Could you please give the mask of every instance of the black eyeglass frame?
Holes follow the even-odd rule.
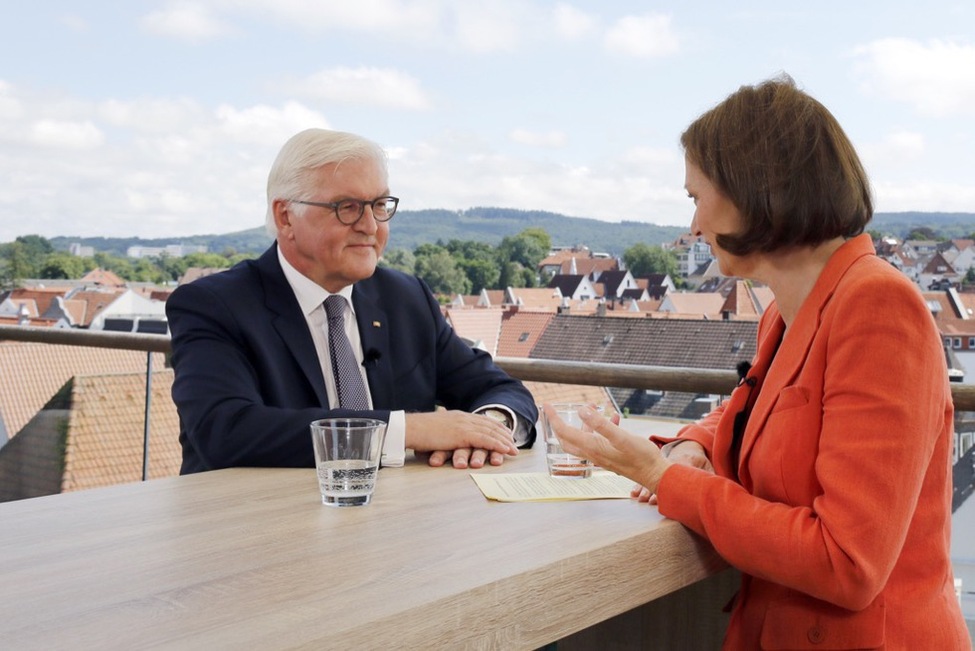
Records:
[[[399,197],[389,196],[383,196],[371,200],[345,199],[335,202],[320,202],[290,199],[287,201],[294,203],[332,209],[338,221],[343,224],[349,226],[356,224],[363,217],[366,204],[372,207],[373,217],[377,222],[387,222],[393,217],[397,210],[399,201]],[[339,210],[340,205],[353,203],[358,205],[358,216],[350,222],[344,221],[340,215]],[[392,209],[387,211],[385,217],[380,217],[377,212],[376,207],[380,204],[384,204],[387,206],[392,201]]]

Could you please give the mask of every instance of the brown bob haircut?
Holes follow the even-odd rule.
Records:
[[[819,102],[798,88],[790,77],[784,75],[753,86],[744,86],[695,120],[680,137],[687,158],[736,206],[743,218],[743,231],[733,235],[717,235],[717,245],[735,255],[773,251],[794,246],[816,245],[836,237],[848,238],[862,233],[873,214],[869,183],[856,151],[833,115]]]

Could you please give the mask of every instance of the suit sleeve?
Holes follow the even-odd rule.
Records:
[[[519,380],[513,378],[495,364],[487,352],[473,348],[461,340],[446,321],[434,296],[422,281],[417,280],[421,287],[436,330],[436,387],[438,403],[449,409],[459,409],[471,412],[493,404],[501,404],[513,411],[527,428],[527,432],[520,447],[531,447],[536,437],[534,425],[538,418],[538,412],[532,395]]]
[[[940,340],[923,303],[908,283],[893,283],[881,276],[869,276],[834,297],[818,334],[826,340],[816,342],[825,372],[813,379],[822,382],[822,400],[789,421],[786,410],[772,414],[762,433],[766,445],[776,436],[783,468],[764,470],[788,475],[789,437],[812,420],[819,428],[810,477],[792,476],[778,479],[787,487],[795,482],[813,482],[811,505],[767,500],[751,494],[734,481],[675,464],[666,471],[658,488],[659,511],[706,537],[727,561],[743,571],[855,611],[871,603],[884,587],[904,545],[913,519],[935,521],[944,505],[931,503],[943,497],[934,487],[935,498],[918,505],[928,468],[948,460],[935,458],[935,449],[944,451],[945,442],[937,439],[950,429],[950,403],[946,414],[946,378]],[[786,387],[793,399],[802,386]]]

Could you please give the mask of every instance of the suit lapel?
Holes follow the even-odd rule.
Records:
[[[392,404],[393,392],[391,366],[391,355],[389,339],[389,326],[386,313],[383,309],[375,290],[375,285],[369,278],[355,284],[352,297],[365,363],[366,373],[374,406]]]
[[[873,255],[875,251],[869,235],[864,234],[847,241],[830,258],[809,295],[803,303],[794,321],[783,336],[784,323],[776,310],[774,317],[775,321],[759,343],[758,360],[752,374],[759,379],[759,395],[746,426],[740,457],[739,476],[746,487],[750,487],[750,477],[747,472],[748,457],[783,389],[794,383],[807,359],[809,350],[820,326],[822,313],[840,281],[855,261],[866,255]]]
[[[271,320],[273,326],[280,336],[283,343],[312,386],[321,406],[325,408],[329,408],[329,402],[322,373],[314,343],[308,330],[305,318],[278,261],[276,244],[273,244],[258,260],[257,265],[263,285],[266,306],[272,315]]]

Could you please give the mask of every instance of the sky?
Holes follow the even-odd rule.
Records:
[[[680,134],[692,120],[740,87],[786,73],[833,112],[859,151],[873,184],[876,211],[975,212],[975,4],[969,0],[823,0],[819,2],[702,1],[382,0],[36,0],[0,0],[0,243],[23,235],[169,238],[240,231],[264,224],[266,174],[281,144],[309,126],[355,132],[381,144],[390,156],[390,188],[404,210],[489,206],[558,212],[570,216],[676,225],[688,225],[694,208],[685,193]]]

